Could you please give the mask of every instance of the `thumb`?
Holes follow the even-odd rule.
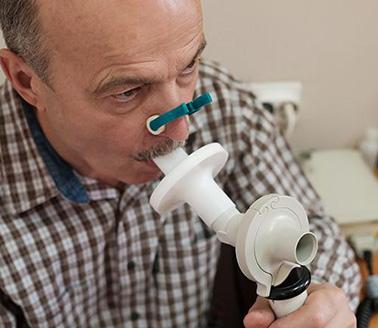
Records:
[[[251,307],[248,313],[245,317],[243,321],[245,328],[265,328],[269,327],[271,323],[275,320],[274,314],[270,307],[269,303],[267,299],[261,297],[257,297],[255,304]]]

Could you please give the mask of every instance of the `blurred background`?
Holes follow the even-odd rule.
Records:
[[[231,70],[237,77],[250,82],[284,81],[289,80],[302,82],[303,88],[300,117],[295,130],[290,138],[293,146],[298,149],[347,147],[354,145],[368,126],[378,126],[378,21],[376,17],[378,10],[378,2],[373,0],[360,1],[350,0],[321,0],[315,1],[287,0],[283,1],[265,0],[232,1],[224,0],[204,0],[203,4],[205,16],[206,33],[209,44],[206,56],[219,61]]]

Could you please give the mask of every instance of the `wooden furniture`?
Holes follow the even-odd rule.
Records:
[[[365,291],[364,293],[365,288],[366,280],[368,276],[368,270],[366,264],[363,260],[358,260],[358,264],[359,264],[362,276],[363,282],[363,286],[361,292],[361,301],[365,296]],[[370,322],[369,327],[370,328],[378,328],[378,313],[373,316],[373,317]],[[373,272],[374,274],[378,274],[378,254],[377,252],[374,256],[373,263]]]

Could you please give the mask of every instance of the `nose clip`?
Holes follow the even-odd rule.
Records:
[[[194,100],[188,103],[184,103],[177,107],[161,115],[154,115],[148,118],[146,122],[146,125],[149,132],[154,135],[158,135],[162,133],[165,129],[165,125],[179,118],[187,115],[191,115],[195,113],[200,110],[204,106],[209,104],[213,101],[210,93],[206,91],[206,93],[200,96]]]

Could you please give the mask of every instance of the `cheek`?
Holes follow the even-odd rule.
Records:
[[[143,148],[145,133],[145,127],[144,123],[146,115],[137,110],[134,112],[121,115],[115,115],[110,113],[111,108],[99,108],[99,104],[94,104],[75,92],[71,88],[70,92],[64,92],[45,93],[44,102],[46,110],[40,112],[45,126],[49,130],[48,134],[56,139],[60,139],[66,146],[89,156],[98,156],[98,154],[104,153],[121,156],[139,151]]]
[[[97,128],[93,129],[93,137],[96,141],[97,147],[100,152],[104,150],[110,153],[118,153],[122,155],[139,152],[144,146],[146,138],[146,134],[144,130],[144,125],[136,123],[139,122],[130,117],[121,117],[114,120],[109,120],[97,122]]]
[[[50,111],[49,114],[50,127],[68,144],[73,148],[82,153],[91,154],[106,153],[116,155],[117,153],[123,155],[126,153],[132,153],[139,149],[143,134],[143,125],[136,123],[134,119],[123,116],[116,117],[111,115],[83,109],[79,110],[70,110],[74,107],[66,107],[62,110]]]

